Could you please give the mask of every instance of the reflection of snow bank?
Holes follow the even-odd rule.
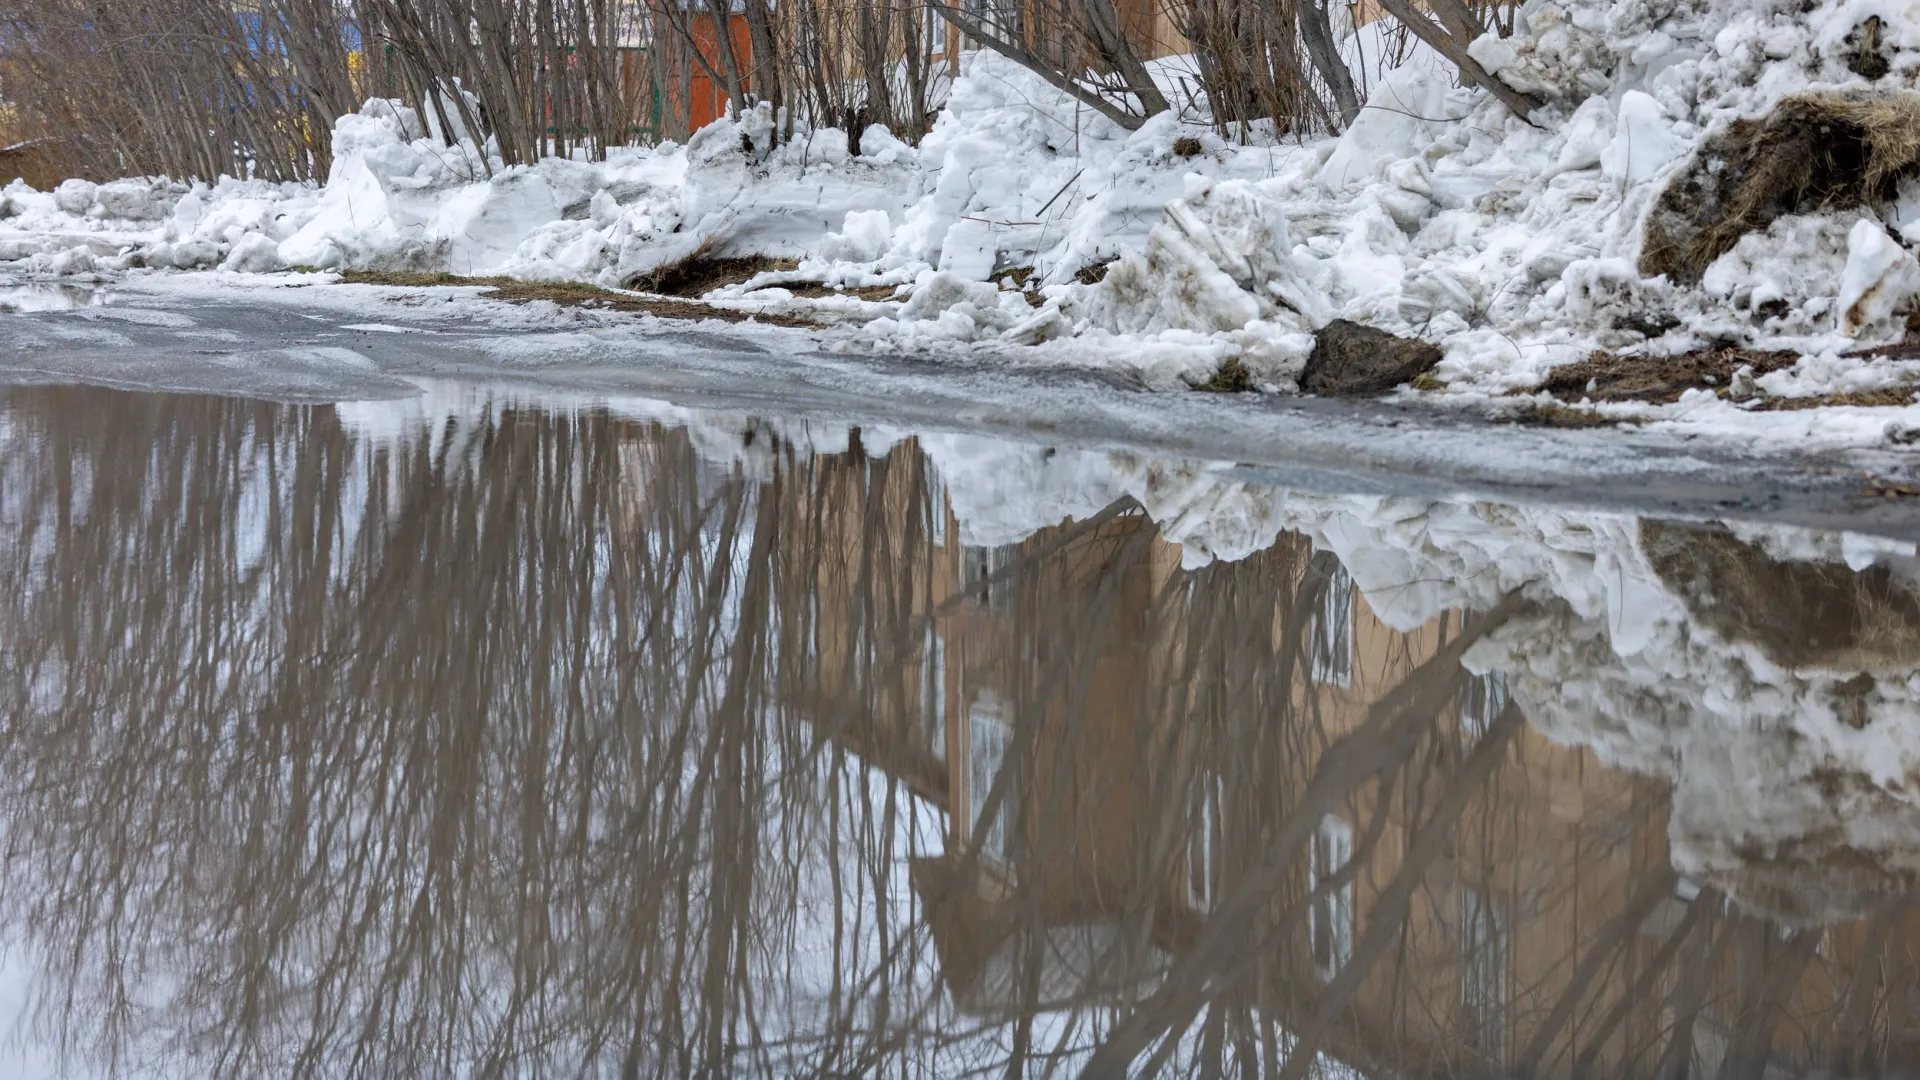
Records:
[[[943,476],[966,543],[1001,544],[1131,495],[1192,564],[1247,555],[1271,544],[1282,530],[1299,532],[1340,558],[1379,619],[1409,630],[1448,610],[1485,608],[1517,589],[1541,608],[1506,626],[1468,654],[1471,668],[1505,672],[1513,697],[1540,731],[1559,742],[1589,747],[1610,764],[1673,780],[1672,857],[1680,871],[1717,884],[1741,901],[1785,917],[1817,921],[1854,912],[1888,891],[1920,886],[1920,721],[1920,658],[1878,645],[1826,651],[1838,666],[1788,668],[1773,660],[1764,637],[1725,629],[1741,625],[1711,604],[1740,598],[1674,591],[1649,556],[1641,522],[1627,516],[1472,502],[1288,492],[1241,480],[1221,465],[1140,460],[1129,455],[1045,451],[955,435],[922,439]],[[1734,526],[1735,547],[1787,574],[1823,564],[1831,575],[1867,570],[1886,596],[1911,598],[1917,569],[1914,545],[1858,535],[1776,526]],[[1809,610],[1796,633],[1823,633]]]

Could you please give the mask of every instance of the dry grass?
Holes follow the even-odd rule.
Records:
[[[1748,366],[1756,376],[1792,367],[1798,361],[1798,353],[1718,346],[1670,356],[1626,356],[1598,350],[1586,360],[1556,368],[1536,390],[1543,390],[1564,402],[1637,402],[1657,405],[1675,402],[1688,390],[1705,389],[1725,397],[1735,371]],[[1758,397],[1752,406],[1758,411],[1795,411],[1833,406],[1882,407],[1911,405],[1920,386],[1900,386],[1803,397]],[[1906,344],[1861,351],[1857,356],[1905,356],[1920,346]]]
[[[1626,418],[1608,415],[1595,410],[1557,404],[1534,404],[1502,416],[1500,421],[1525,426],[1564,429],[1585,429],[1639,424],[1645,422],[1636,418]]]
[[[779,283],[771,287],[784,288],[798,298],[817,299],[833,297],[851,297],[871,302],[880,302],[898,299],[903,285],[882,285],[847,288],[830,286],[818,281],[794,281]]]
[[[1793,411],[1838,406],[1865,407],[1901,407],[1913,404],[1916,393],[1920,393],[1920,386],[1905,386],[1792,398],[1767,397],[1760,400],[1755,409],[1761,411]]]
[[[1117,261],[1117,257],[1107,257],[1081,267],[1074,275],[1074,280],[1080,284],[1089,286],[1098,284],[1104,281],[1113,263]]]
[[[686,257],[660,266],[628,279],[627,287],[640,291],[685,298],[698,298],[723,287],[742,284],[763,273],[794,270],[798,264],[796,260],[774,258],[762,255],[726,257],[714,255],[708,245],[703,246]]]
[[[1774,559],[1759,547],[1724,532],[1646,522],[1641,525],[1641,545],[1657,574],[1702,622],[1729,640],[1753,643],[1773,662],[1790,669],[1817,667],[1857,671],[1907,671],[1920,661],[1920,598],[1879,565],[1858,574],[1842,563],[1787,562]]]
[[[1555,368],[1538,388],[1564,401],[1672,403],[1689,389],[1724,390],[1735,372],[1743,366],[1751,366],[1756,376],[1792,366],[1799,357],[1793,352],[1753,350],[1720,346],[1672,356],[1626,356],[1599,350],[1585,360]]]
[[[1199,391],[1211,393],[1241,393],[1252,392],[1257,389],[1251,373],[1238,357],[1230,357],[1221,363],[1209,380],[1194,387]]]
[[[1680,283],[1697,284],[1708,265],[1749,233],[1763,229],[1780,216],[1883,203],[1893,197],[1899,181],[1920,172],[1920,94],[1903,92],[1871,95],[1809,94],[1785,99],[1765,119],[1737,121],[1708,140],[1690,167],[1671,181],[1648,221],[1640,269],[1647,275],[1665,274]]]
[[[342,282],[416,288],[456,286],[488,288],[488,298],[519,304],[545,299],[564,307],[590,308],[652,315],[657,317],[692,320],[714,319],[736,323],[749,321],[796,328],[818,328],[817,322],[792,316],[740,312],[689,300],[638,296],[576,282],[532,282],[502,277],[466,277],[445,273],[381,271],[345,271],[341,276]]]

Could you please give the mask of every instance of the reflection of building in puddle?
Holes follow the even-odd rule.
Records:
[[[769,426],[710,422],[702,439],[664,432],[643,409],[480,413],[449,397],[407,416],[58,389],[8,395],[27,423],[0,423],[11,500],[6,626],[11,670],[30,672],[7,724],[8,878],[57,1012],[85,1040],[135,993],[162,1001],[143,1023],[185,1055],[203,1031],[252,1042],[230,1073],[280,1075],[312,1061],[435,1060],[459,1071],[592,1072],[566,1060],[620,1031],[620,1068],[654,1054],[677,1076],[733,1053],[732,1072],[945,1075],[1031,1065],[1073,1033],[1081,1051],[1159,1016],[1196,1061],[1223,1045],[1221,1075],[1278,1073],[1305,1045],[1374,1075],[1764,1075],[1914,1061],[1920,928],[1898,907],[1810,932],[1751,913],[1861,910],[1803,894],[1812,874],[1838,893],[1876,896],[1906,837],[1905,563],[1884,545],[1782,533],[1663,537],[1626,519],[1491,506],[1266,494],[1256,502],[1293,528],[1239,562],[1191,571],[1131,499],[1012,536],[966,535],[913,447],[827,433],[805,454]],[[1528,603],[1468,652],[1466,633],[1516,589]],[[868,1049],[947,1041],[948,1057],[868,1058]],[[716,468],[696,461],[730,442],[746,452]]]
[[[1144,516],[1125,512],[1103,522],[1046,526],[1013,545],[961,549],[944,541],[959,530],[943,519],[918,608],[935,627],[907,676],[912,717],[870,716],[874,728],[919,733],[915,783],[947,812],[947,852],[914,860],[912,876],[949,990],[960,1007],[992,1015],[1102,1003],[1149,1002],[1208,936],[1295,816],[1314,822],[1214,993],[1253,1001],[1292,1030],[1316,1029],[1314,1047],[1354,1064],[1441,1073],[1495,1069],[1545,1075],[1650,1073],[1674,1053],[1712,1069],[1757,1053],[1800,1064],[1844,1059],[1888,1032],[1886,1015],[1858,1011],[1914,977],[1880,950],[1920,936],[1906,918],[1859,921],[1860,904],[1808,898],[1809,883],[1833,893],[1900,894],[1905,878],[1886,884],[1888,849],[1920,835],[1906,804],[1883,793],[1859,801],[1882,845],[1739,847],[1723,819],[1693,816],[1698,787],[1668,766],[1683,749],[1672,736],[1622,751],[1655,720],[1674,732],[1727,683],[1691,662],[1714,647],[1696,629],[1728,617],[1688,590],[1675,555],[1648,571],[1629,522],[1617,538],[1583,527],[1584,560],[1531,553],[1567,576],[1641,567],[1634,581],[1581,581],[1582,617],[1547,572],[1506,580],[1537,603],[1470,652],[1471,663],[1433,666],[1486,599],[1484,581],[1458,588],[1420,579],[1421,605],[1390,595],[1391,626],[1371,602],[1384,565],[1415,579],[1443,568],[1406,557],[1354,558],[1366,579],[1295,534],[1243,562],[1189,574]],[[1898,668],[1907,599],[1864,578],[1820,587],[1761,573],[1775,635],[1746,651],[1791,648]],[[1428,701],[1417,746],[1317,805],[1302,800],[1333,746],[1376,737],[1369,719],[1416,690]],[[1722,741],[1709,785],[1745,791],[1752,820],[1766,819],[1761,779],[1793,775],[1747,743]],[[1775,803],[1803,826],[1815,810],[1841,829],[1845,795],[1798,782]],[[1824,934],[1805,934],[1721,905],[1726,892],[1770,913],[1852,919]],[[1670,667],[1667,690],[1622,673],[1616,642],[1636,635],[1650,663]],[[1793,639],[1791,593],[1819,619],[1854,626]],[[1735,863],[1674,876],[1716,842]],[[1364,532],[1328,518],[1319,524],[1349,539]],[[1607,603],[1655,604],[1672,610],[1609,611]],[[1873,695],[1841,716],[1878,716]],[[1543,724],[1500,723],[1515,707]],[[1749,708],[1736,697],[1714,704],[1722,715]],[[1468,768],[1485,742],[1486,768]]]

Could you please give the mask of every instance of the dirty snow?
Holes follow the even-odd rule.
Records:
[[[1206,381],[1224,360],[1239,359],[1265,390],[1290,391],[1319,326],[1341,317],[1439,343],[1441,399],[1469,403],[1536,385],[1547,370],[1603,347],[1657,355],[1723,342],[1798,350],[1803,364],[1758,391],[1813,396],[1860,384],[1904,385],[1920,378],[1916,361],[1860,361],[1847,351],[1899,337],[1920,273],[1907,245],[1920,233],[1920,190],[1913,186],[1882,216],[1860,210],[1782,219],[1719,259],[1698,288],[1640,276],[1636,266],[1646,212],[1709,133],[1806,90],[1866,86],[1846,65],[1854,26],[1878,15],[1891,69],[1878,88],[1910,88],[1920,67],[1920,10],[1892,0],[1530,0],[1511,40],[1479,39],[1473,51],[1507,80],[1547,100],[1530,125],[1478,90],[1455,87],[1450,69],[1421,48],[1391,71],[1366,70],[1371,107],[1339,138],[1226,143],[1192,117],[1163,115],[1127,133],[990,52],[969,54],[931,133],[915,148],[874,127],[860,134],[806,129],[782,143],[766,109],[725,119],[680,145],[614,150],[604,163],[555,159],[508,169],[472,139],[444,146],[410,110],[378,100],[336,124],[334,171],[322,188],[225,179],[214,185],[135,180],[6,191],[0,257],[39,277],[109,276],[202,266],[249,273],[295,268],[421,269],[619,284],[694,251],[796,258],[800,267],[720,290],[711,302],[754,312],[806,312],[833,324],[828,340],[838,350],[1018,354],[1027,362],[1111,367],[1168,391]],[[1780,440],[1797,425],[1716,398],[1629,411],[1729,439]],[[1889,427],[1920,422],[1915,409],[1884,408],[1846,431],[1871,444]],[[1378,24],[1347,34],[1349,56],[1381,56]],[[800,298],[799,284],[881,289],[862,297]],[[1198,156],[1175,153],[1180,138],[1198,140]]]

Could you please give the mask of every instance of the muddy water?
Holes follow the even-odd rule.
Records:
[[[52,387],[0,395],[0,922],[7,1075],[621,1075],[1728,1076],[1897,1074],[1920,1062],[1920,821],[1913,778],[1920,759],[1920,583],[1911,545],[1853,535],[1257,488],[1202,465],[692,412],[650,402],[544,405],[453,388],[401,404],[315,407]]]

